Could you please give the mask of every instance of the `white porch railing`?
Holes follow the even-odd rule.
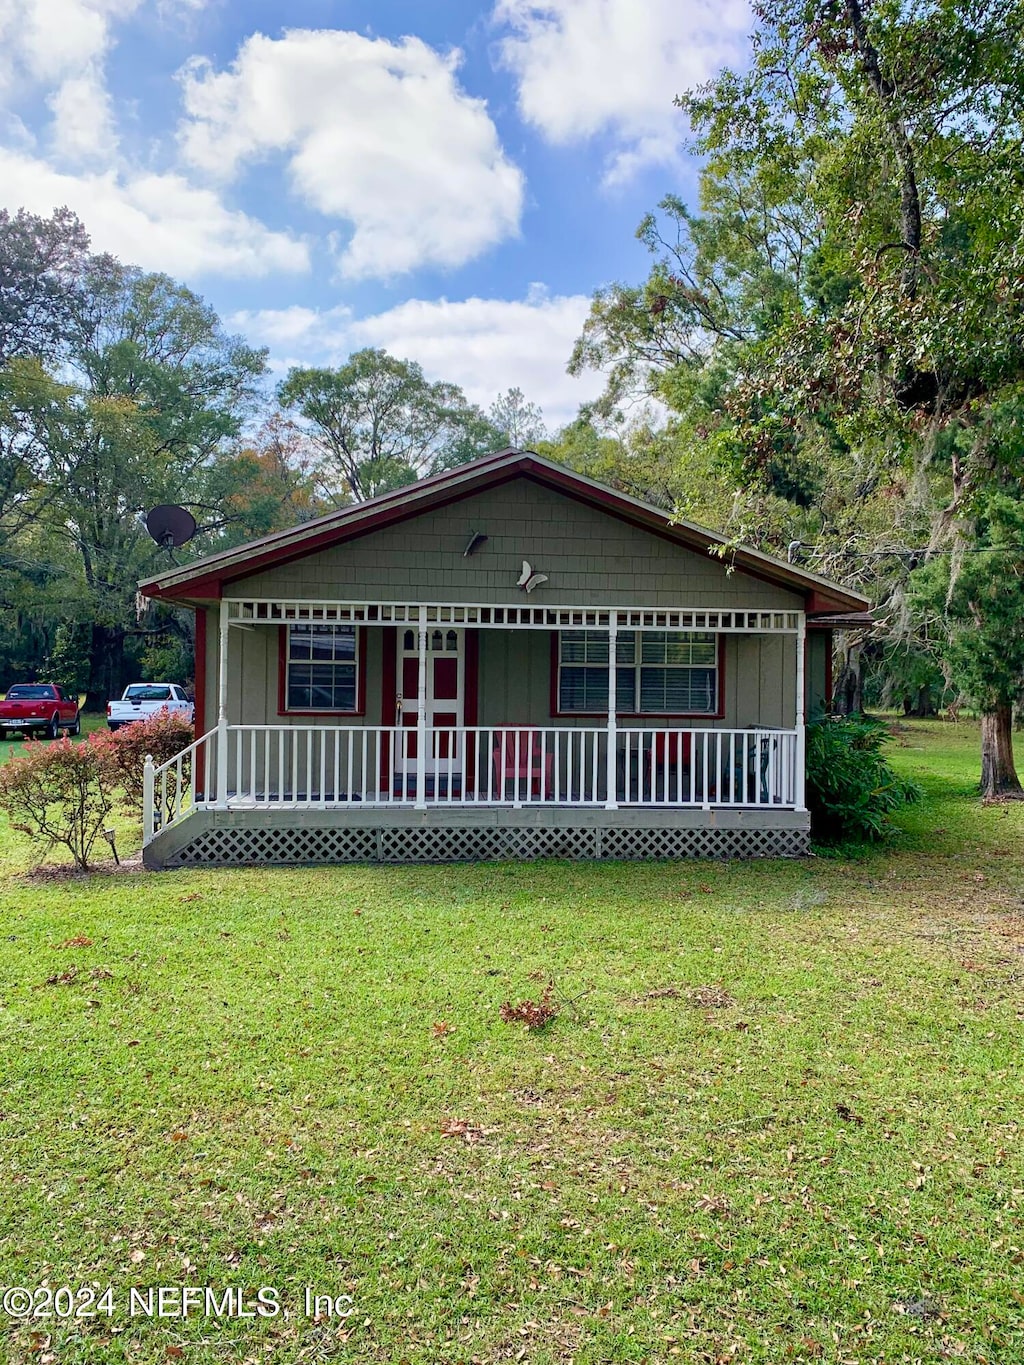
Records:
[[[671,729],[642,726],[619,727],[614,734],[614,762],[609,764],[607,727],[523,726],[427,728],[423,764],[417,763],[417,730],[412,727],[344,726],[228,726],[226,752],[220,752],[221,732],[213,729],[167,763],[147,766],[144,787],[144,842],[184,818],[193,808],[240,809],[505,806],[514,808],[546,805],[798,809],[804,801],[798,730]],[[423,775],[423,792],[417,790],[418,769]]]

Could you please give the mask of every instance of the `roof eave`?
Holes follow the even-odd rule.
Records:
[[[590,493],[596,504],[694,549],[717,555],[738,568],[808,596],[808,615],[862,610],[870,606],[869,599],[806,570],[792,566],[751,547],[733,545],[723,536],[687,521],[674,521],[666,512],[618,490],[614,490],[532,453],[509,449],[370,500],[228,550],[139,583],[144,595],[188,601],[221,594],[223,581],[248,575],[236,571],[256,557],[260,562],[248,570],[249,574],[301,555],[303,545],[336,531],[339,542],[386,523],[416,515],[418,510],[458,499],[516,474],[536,478],[571,494]]]

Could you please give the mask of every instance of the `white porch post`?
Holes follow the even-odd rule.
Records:
[[[617,638],[618,618],[617,611],[611,610],[609,614],[608,640],[609,644],[608,709],[607,735],[606,776],[607,790],[605,808],[611,810],[619,808],[616,798],[617,780],[617,669]]]
[[[222,597],[220,607],[219,633],[217,768],[217,782],[216,805],[223,808],[227,805],[228,762],[228,656],[229,634],[228,601]]]
[[[426,706],[427,684],[427,645],[428,641],[427,620],[427,608],[422,604],[419,608],[418,644],[418,687],[416,781],[416,794],[415,809],[426,810]]]
[[[805,811],[805,764],[806,760],[805,711],[805,691],[806,687],[805,662],[806,616],[801,612],[798,619],[798,630],[796,642],[796,763],[794,800],[796,810]]]

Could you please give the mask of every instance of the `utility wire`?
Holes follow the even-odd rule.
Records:
[[[807,551],[806,557],[811,559],[850,557],[867,559],[894,557],[905,559],[928,557],[940,555],[965,554],[1024,553],[1024,545],[976,546],[964,546],[959,549],[947,548],[916,547],[901,549],[863,551],[851,549],[824,551],[807,542],[791,541],[788,548],[787,559],[790,564],[797,562],[797,552],[802,549]]]

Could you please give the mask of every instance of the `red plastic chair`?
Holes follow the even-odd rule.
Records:
[[[494,786],[501,799],[505,799],[510,782],[515,799],[519,799],[528,784],[531,797],[540,797],[543,776],[543,799],[550,799],[554,790],[554,755],[550,752],[543,752],[541,732],[534,730],[509,729],[495,732],[492,759]]]
[[[655,731],[653,737],[653,742],[646,752],[647,782],[652,797],[659,795],[671,799],[676,790],[674,775],[681,766],[684,774],[688,774],[691,766],[692,752],[692,736],[690,732],[673,732]],[[683,780],[683,796],[688,798],[688,782]],[[664,778],[659,777],[664,772]]]

